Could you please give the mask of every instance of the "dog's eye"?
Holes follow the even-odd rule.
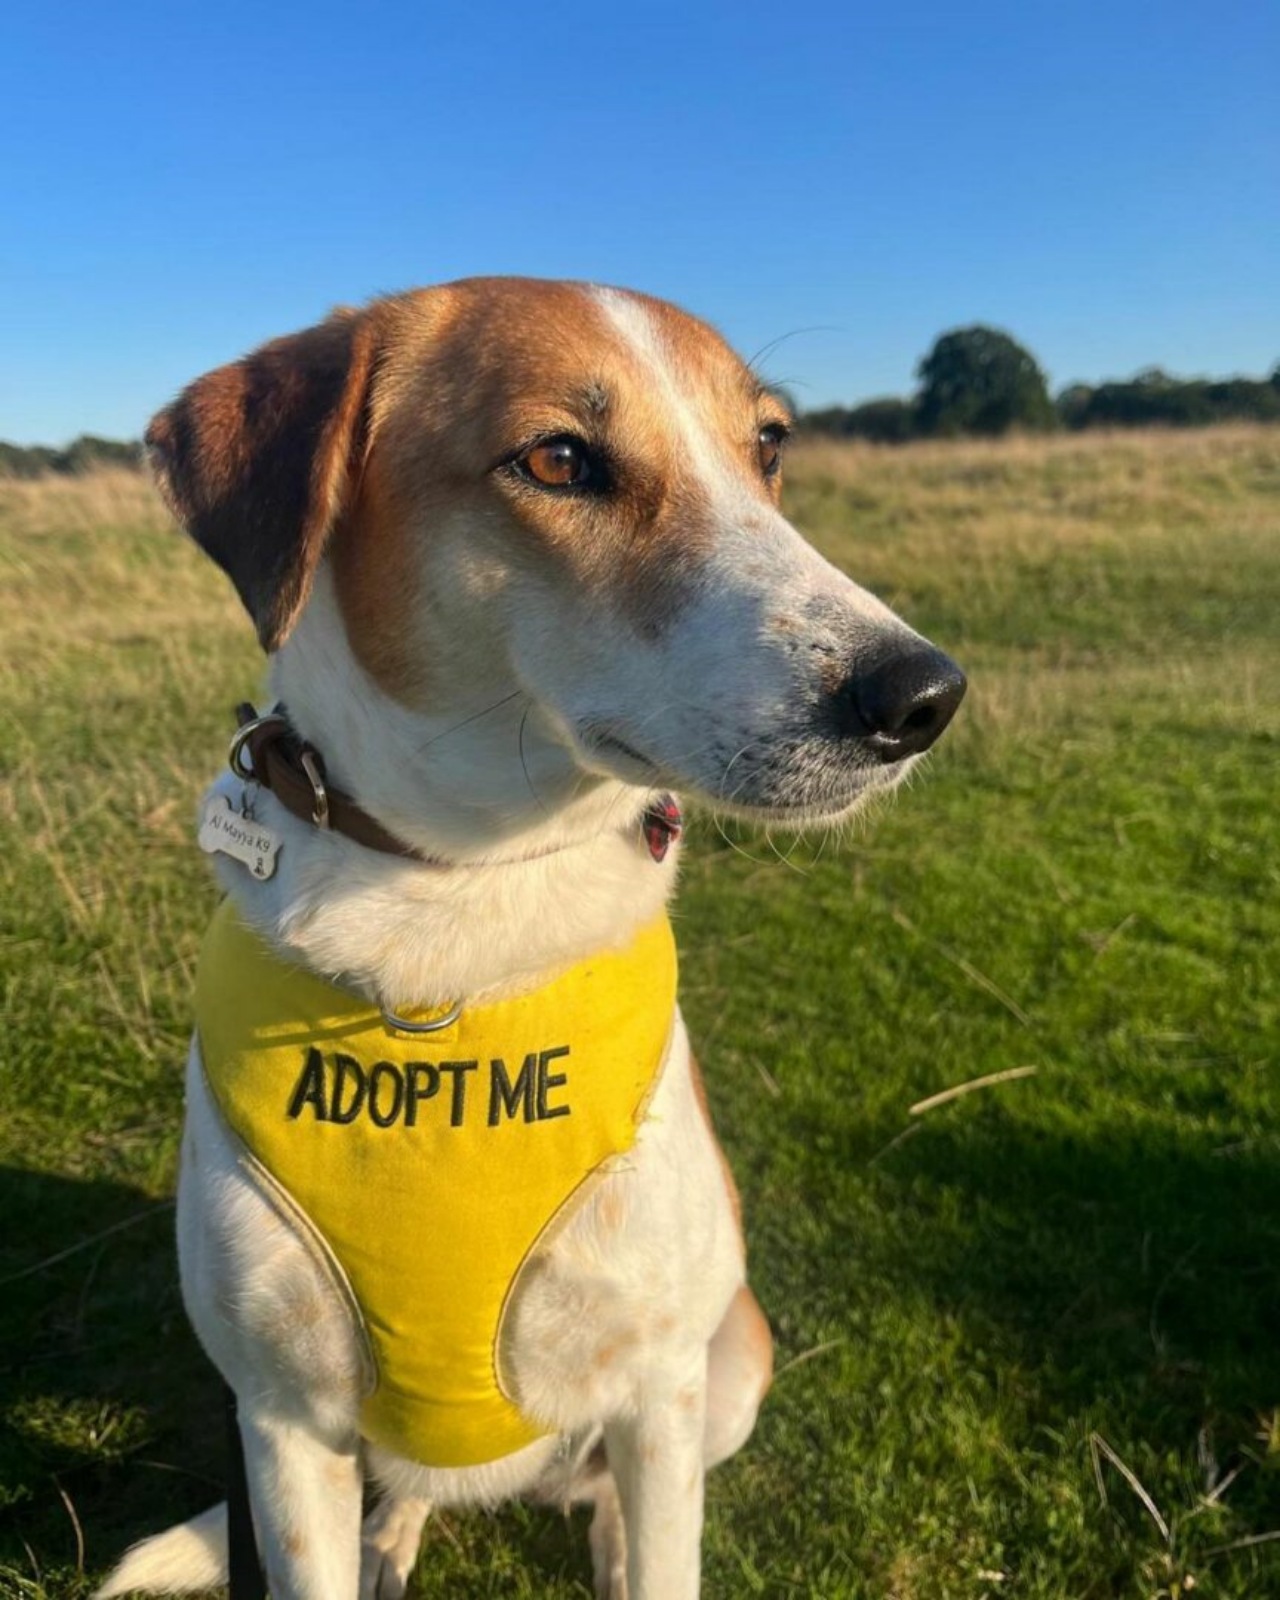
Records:
[[[782,424],[769,424],[759,430],[757,441],[758,458],[761,471],[767,479],[776,475],[780,468],[783,447],[788,431]]]
[[[546,488],[559,489],[588,486],[595,476],[593,458],[584,442],[568,434],[543,441],[518,458],[516,465],[525,477]]]

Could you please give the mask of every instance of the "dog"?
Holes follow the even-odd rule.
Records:
[[[707,324],[646,295],[583,283],[472,279],[348,308],[198,380],[150,424],[147,450],[175,518],[233,581],[268,656],[272,710],[245,713],[231,767],[207,797],[201,830],[227,901],[203,960],[179,1177],[178,1236],[183,1297],[199,1339],[235,1395],[257,1543],[273,1600],[393,1600],[403,1594],[429,1510],[529,1498],[590,1505],[595,1593],[617,1600],[690,1600],[699,1593],[704,1473],[747,1440],[772,1374],[771,1331],[746,1279],[740,1209],[678,1008],[666,910],[680,854],[678,793],[720,812],[794,828],[832,823],[900,782],[955,714],[966,684],[955,664],[810,547],[779,511],[783,452],[793,424],[778,398]],[[132,1549],[97,1594],[191,1590],[228,1581],[227,1513],[221,1506]],[[285,1137],[302,1155],[305,1206],[262,1151]],[[319,1225],[308,1210],[348,1187],[353,1216]],[[408,1305],[428,1320],[430,1338],[387,1330]],[[394,1311],[371,1311],[361,1275],[383,1278]],[[421,1166],[441,1167],[424,1201],[412,1187]],[[410,1199],[382,1182],[383,1151]],[[592,1145],[557,1166],[569,1136]]]

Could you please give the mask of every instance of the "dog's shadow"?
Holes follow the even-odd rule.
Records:
[[[77,1567],[100,1574],[133,1538],[190,1515],[221,1497],[220,1387],[186,1324],[177,1282],[172,1205],[121,1182],[70,1178],[0,1166],[0,1214],[6,1219],[0,1251],[0,1388],[5,1426],[0,1432],[0,1570],[23,1575],[58,1593],[77,1593]]]
[[[842,1325],[896,1306],[906,1328],[948,1327],[959,1340],[964,1365],[998,1386],[1003,1374],[1016,1373],[1028,1426],[1078,1444],[1087,1428],[1115,1428],[1117,1437],[1141,1441],[1154,1459],[1193,1461],[1209,1474],[1266,1452],[1260,1431],[1275,1425],[1280,1388],[1280,1126],[1236,1142],[1201,1125],[1180,1136],[1157,1119],[1134,1118],[1081,1138],[1064,1125],[1037,1125],[990,1102],[932,1112],[903,1136],[850,1121],[838,1129],[798,1106],[787,1131],[790,1149],[821,1151],[791,1196],[831,1234],[829,1250],[796,1252],[797,1214],[780,1227],[756,1211],[757,1259],[806,1313],[789,1332],[794,1347],[839,1337]],[[1274,1473],[1250,1471],[1232,1493],[1232,1504],[1274,1521]],[[757,1178],[769,1185],[771,1156],[766,1152]],[[832,1174],[842,1172],[847,1188],[832,1192]]]
[[[1055,1410],[1094,1408],[1100,1397],[1126,1393],[1150,1429],[1165,1432],[1171,1449],[1188,1442],[1174,1436],[1182,1420],[1261,1411],[1279,1401],[1276,1334],[1280,1326],[1280,1155],[1275,1136],[1240,1143],[1199,1128],[1179,1138],[1166,1127],[1134,1121],[1085,1138],[1029,1125],[994,1108],[936,1122],[885,1163],[878,1187],[900,1198],[911,1234],[909,1251],[888,1250],[879,1265],[892,1282],[975,1321],[996,1326],[1042,1380]]]
[[[225,1419],[222,1387],[188,1326],[178,1287],[173,1206],[124,1183],[55,1176],[0,1165],[0,1428],[0,1593],[26,1579],[62,1600],[87,1593],[131,1542],[195,1514],[224,1497]],[[429,1528],[421,1569],[421,1593],[435,1592],[431,1568],[458,1569],[489,1559],[535,1570],[549,1593],[583,1595],[590,1592],[590,1570],[582,1514],[570,1530],[559,1512],[528,1508],[493,1519],[481,1515],[441,1519]]]

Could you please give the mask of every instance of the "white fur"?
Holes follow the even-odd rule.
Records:
[[[623,945],[672,893],[678,849],[659,867],[640,845],[636,822],[655,789],[679,783],[716,802],[798,817],[842,812],[873,786],[902,776],[832,751],[810,727],[828,659],[915,638],[888,610],[820,558],[772,508],[685,398],[648,313],[630,297],[600,290],[597,297],[664,397],[718,531],[694,596],[655,638],[628,629],[596,601],[501,560],[445,526],[423,549],[434,607],[423,633],[434,697],[429,712],[391,701],[355,660],[325,566],[293,633],[272,661],[271,690],[328,761],[330,777],[406,840],[453,863],[448,870],[380,855],[294,819],[268,792],[249,797],[284,841],[276,877],[263,884],[223,857],[217,874],[247,920],[292,957],[393,1004],[483,1001],[523,989],[598,948]],[[517,1494],[596,1500],[597,1593],[622,1600],[695,1600],[704,1470],[747,1437],[767,1378],[763,1356],[731,1309],[744,1278],[743,1249],[715,1143],[697,1103],[685,1027],[677,1020],[661,1082],[633,1152],[596,1184],[526,1266],[503,1327],[502,1365],[515,1399],[555,1425],[555,1434],[502,1461],[470,1469],[432,1469],[393,1457],[359,1439],[363,1354],[344,1299],[276,1200],[255,1182],[210,1100],[193,1043],[179,1193],[179,1242],[184,1299],[202,1342],[238,1397],[258,1531],[274,1600],[345,1600],[401,1592],[428,1506],[494,1503]],[[99,1594],[212,1582],[223,1560],[222,1524],[213,1512],[134,1550]],[[361,1476],[380,1484],[385,1501],[359,1540]],[[640,761],[608,746],[610,730],[638,750]],[[239,805],[243,787],[228,776],[216,786]]]
[[[120,1562],[105,1583],[96,1591],[95,1600],[108,1600],[137,1591],[181,1594],[205,1591],[227,1581],[227,1522],[225,1505],[219,1504],[195,1517],[133,1547]]]

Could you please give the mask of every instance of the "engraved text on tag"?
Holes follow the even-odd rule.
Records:
[[[276,870],[277,858],[282,842],[279,835],[261,823],[247,818],[234,808],[224,795],[212,795],[206,803],[198,835],[199,846],[207,853],[221,853],[240,861],[259,881],[271,878]]]

